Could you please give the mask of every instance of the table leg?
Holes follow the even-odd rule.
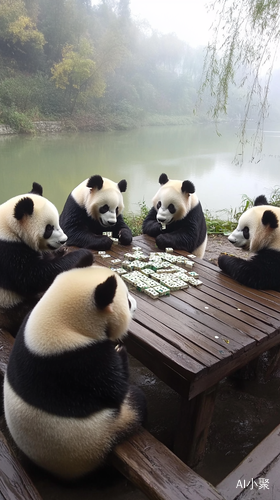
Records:
[[[202,458],[205,451],[206,443],[214,409],[215,401],[218,385],[218,384],[205,391],[191,400],[186,398],[182,398],[179,422],[174,443],[174,452],[179,458],[191,467],[195,466]]]

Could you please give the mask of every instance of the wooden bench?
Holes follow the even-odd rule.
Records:
[[[254,500],[257,498],[271,500],[276,500],[280,498],[280,478],[279,474],[280,466],[280,425],[278,425],[266,438],[262,440],[260,444],[253,449],[246,457],[216,488],[226,500]],[[256,496],[257,491],[260,496]]]
[[[115,447],[111,457],[113,465],[130,481],[143,491],[147,498],[154,500],[224,500],[222,495],[209,483],[198,475],[178,458],[165,446],[143,428],[139,432],[123,443]],[[0,479],[0,490],[6,500],[40,500],[40,496],[21,465],[14,455],[2,433],[0,433],[0,469],[5,470],[4,480]],[[12,345],[14,340],[7,331],[0,329],[0,375],[3,379]]]
[[[0,498],[6,500],[42,500],[38,492],[26,473],[24,469],[13,453],[8,444],[2,432],[0,432]]]

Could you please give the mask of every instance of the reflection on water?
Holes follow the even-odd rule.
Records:
[[[215,127],[189,126],[161,127],[147,127],[130,131],[97,132],[91,133],[73,133],[50,136],[26,137],[18,136],[8,137],[0,136],[0,203],[17,194],[29,191],[34,180],[43,185],[45,195],[61,210],[68,195],[75,186],[90,175],[100,174],[117,182],[125,177],[128,183],[128,191],[124,194],[126,210],[137,212],[142,201],[150,207],[152,198],[159,186],[158,181],[159,176],[163,171],[172,179],[190,179],[194,184],[204,209],[208,209],[212,212],[225,208],[229,209],[240,207],[242,195],[246,194],[252,198],[262,193],[269,195],[274,187],[280,184],[280,176],[279,172],[280,156],[279,140],[280,132],[274,124],[271,130],[264,131],[265,138],[262,159],[256,163],[251,163],[246,158],[242,166],[236,166],[233,161],[237,145],[236,129],[232,126],[221,130],[222,135],[218,136],[215,131]]]

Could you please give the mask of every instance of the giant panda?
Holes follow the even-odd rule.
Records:
[[[195,192],[195,188],[192,182],[188,180],[181,181],[177,180],[169,180],[166,174],[162,173],[159,178],[160,187],[152,200],[153,206],[149,212],[143,223],[142,229],[144,233],[156,238],[156,245],[161,249],[168,247],[189,252],[194,254],[201,258],[203,257],[207,242],[207,232],[205,220],[201,205]]]
[[[220,255],[218,259],[218,264],[222,271],[240,283],[249,287],[256,289],[268,289],[280,291],[280,207],[269,206],[265,196],[259,195],[256,199],[253,207],[244,212],[239,219],[237,228],[229,235],[228,239],[234,246],[240,247],[255,254],[248,260],[227,255]]]
[[[64,247],[67,237],[59,226],[59,215],[57,209],[49,200],[42,196],[43,190],[39,183],[34,183],[31,192],[13,197],[4,203],[0,205],[0,327],[8,329],[15,336],[19,326],[26,315],[38,300],[41,293],[46,291],[57,275],[62,272],[77,266],[91,265],[93,260],[92,251],[81,249],[71,253],[65,253]]]
[[[117,238],[120,244],[125,245],[129,245],[132,240],[132,235],[131,231],[125,223],[122,214],[124,206],[122,193],[126,191],[127,185],[126,180],[121,180],[118,184],[110,180],[99,175],[94,175],[80,183],[70,194],[67,199],[60,217],[60,224],[63,230],[67,233],[68,239],[67,244],[96,250],[109,250],[113,242],[111,238],[101,233],[106,232],[112,232],[112,237]]]
[[[92,266],[84,269],[74,269],[59,275],[23,323],[16,338],[8,363],[4,384],[4,405],[6,422],[16,444],[35,464],[63,479],[70,480],[77,479],[102,465],[115,445],[137,429],[145,417],[146,403],[144,395],[138,387],[129,385],[127,356],[125,348],[117,343],[127,331],[131,317],[136,308],[136,301],[128,292],[126,285],[116,273],[105,267]]]

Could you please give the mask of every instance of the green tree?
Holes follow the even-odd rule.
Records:
[[[85,100],[89,95],[99,97],[102,95],[105,89],[105,83],[100,73],[96,69],[96,64],[93,58],[93,51],[90,45],[86,40],[82,40],[78,49],[79,50],[74,50],[73,46],[69,45],[65,46],[62,52],[62,61],[54,65],[51,71],[53,76],[52,77],[57,87],[66,91],[71,101],[71,114],[73,113],[78,99]]]
[[[213,27],[213,39],[208,45],[204,64],[203,77],[203,82],[200,89],[200,99],[205,91],[210,89],[212,100],[209,112],[212,118],[216,120],[227,113],[230,93],[233,86],[242,88],[245,96],[244,115],[240,130],[240,150],[237,162],[243,161],[244,147],[248,141],[246,132],[247,122],[252,117],[256,118],[257,128],[252,140],[253,147],[252,152],[252,158],[262,151],[262,134],[264,121],[267,117],[269,109],[268,98],[268,92],[272,73],[280,41],[280,0],[214,0],[207,5],[215,13]]]
[[[28,15],[23,0],[0,0],[0,38],[6,50],[6,54],[17,51],[21,53],[26,53],[35,49],[41,51],[45,43],[44,35],[37,29],[36,25]]]

